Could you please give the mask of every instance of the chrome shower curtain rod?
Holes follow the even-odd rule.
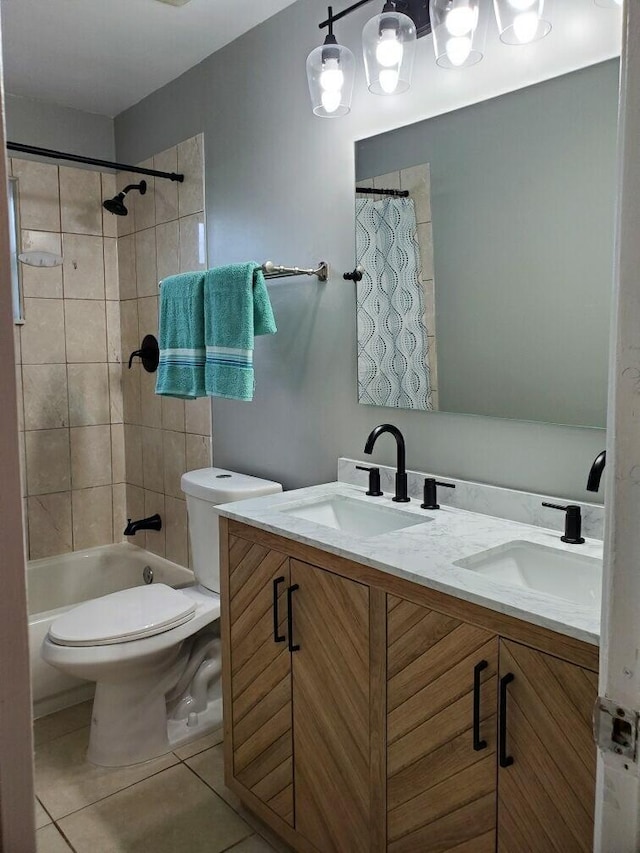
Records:
[[[7,150],[35,155],[43,157],[68,161],[131,173],[157,177],[178,182],[184,182],[184,175],[179,173],[171,173],[135,166],[77,155],[45,148],[7,141],[6,146]]]

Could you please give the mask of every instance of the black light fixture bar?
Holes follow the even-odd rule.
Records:
[[[184,175],[180,173],[171,173],[135,166],[72,154],[35,146],[11,142],[6,142],[7,150],[48,158],[63,160],[109,169],[162,178],[176,182],[184,182]]]
[[[340,20],[353,12],[362,6],[371,1],[372,0],[360,0],[349,7],[338,14],[333,15],[330,6],[330,16],[324,21],[319,24],[319,28],[322,29],[330,27],[335,22]]]
[[[364,194],[381,195],[392,197],[404,198],[409,197],[410,193],[408,190],[388,189],[381,189],[357,187],[356,189],[356,193]]]
[[[404,13],[413,19],[416,27],[416,33],[418,38],[430,34],[432,30],[431,25],[429,11],[429,4],[428,0],[396,0],[396,4],[397,11]],[[372,0],[359,0],[341,12],[334,15],[330,6],[329,11],[329,17],[319,24],[320,29],[330,28],[336,22],[352,13]]]

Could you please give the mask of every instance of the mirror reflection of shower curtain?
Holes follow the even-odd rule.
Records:
[[[357,263],[363,271],[363,278],[357,285],[358,384],[359,403],[372,405],[431,410],[432,406],[427,330],[425,325],[424,294],[420,277],[421,267],[414,202],[408,198],[386,198],[382,200],[356,199],[356,249]]]

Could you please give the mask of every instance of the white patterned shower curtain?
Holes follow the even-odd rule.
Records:
[[[356,261],[363,271],[363,278],[357,285],[358,389],[360,403],[382,406],[432,410],[432,405],[427,331],[424,319],[424,297],[420,276],[420,258],[414,202],[407,198],[386,198],[380,201],[356,198]]]

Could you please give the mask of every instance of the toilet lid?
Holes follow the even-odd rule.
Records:
[[[192,618],[197,605],[183,594],[164,584],[153,584],[119,591],[87,602],[69,611],[53,622],[49,630],[49,637],[56,644],[70,646],[98,646],[130,641],[156,635],[167,631],[182,624]]]

